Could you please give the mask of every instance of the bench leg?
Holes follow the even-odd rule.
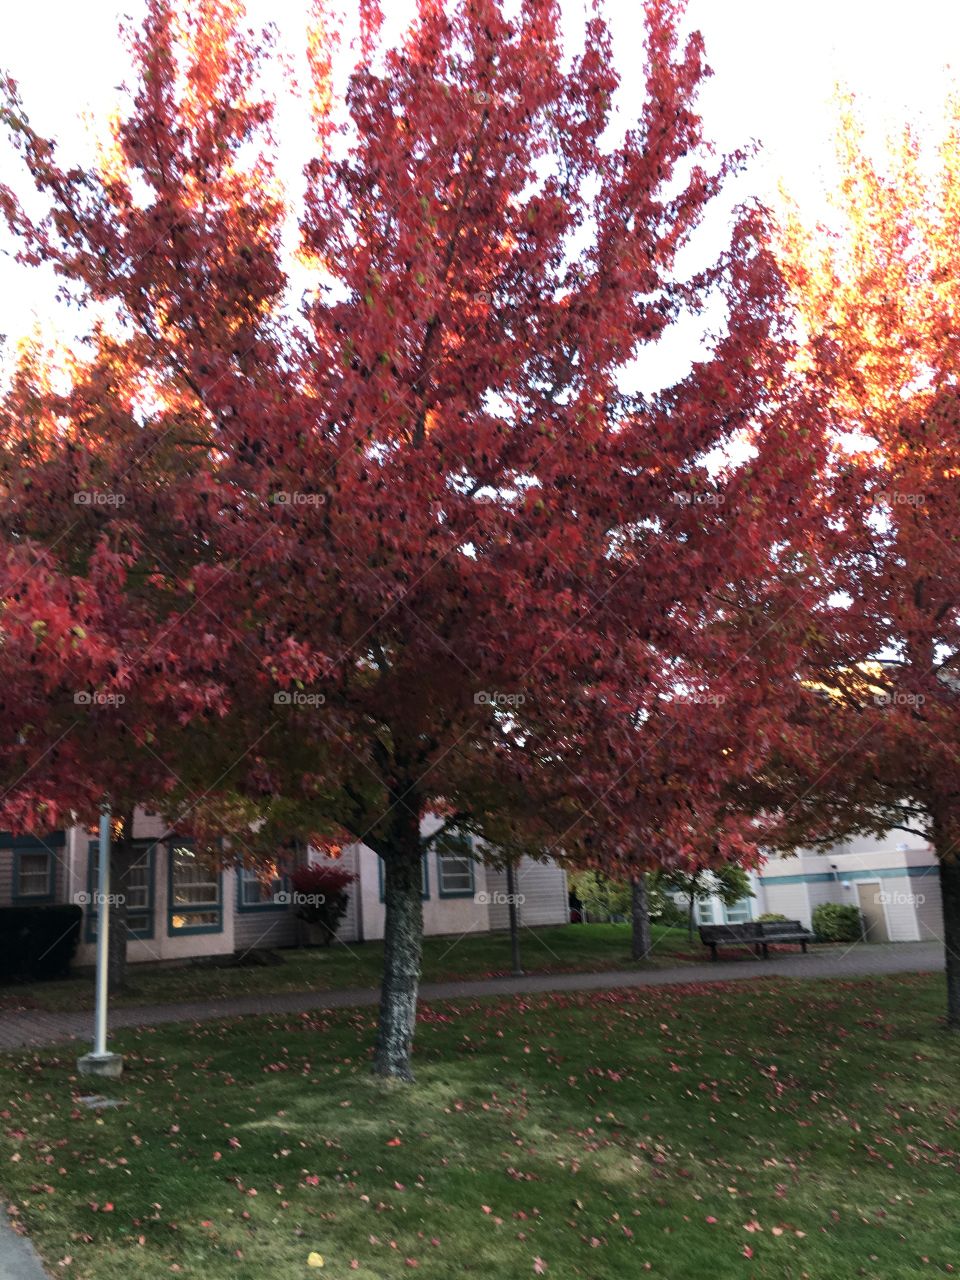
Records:
[[[718,959],[718,950],[716,944],[711,944],[711,949],[712,961],[716,962]]]
[[[770,959],[769,946],[767,943],[763,943],[763,958],[766,960]]]
[[[801,944],[803,954],[807,954],[807,943],[804,939]]]

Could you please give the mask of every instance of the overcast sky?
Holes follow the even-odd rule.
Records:
[[[809,0],[797,5],[768,0],[689,0],[688,22],[702,30],[714,76],[700,98],[707,131],[724,150],[758,137],[764,148],[748,179],[752,192],[769,199],[781,178],[799,199],[815,201],[831,156],[832,93],[837,80],[854,90],[875,139],[906,118],[935,124],[952,75],[947,60],[960,54],[960,6],[933,0]],[[118,35],[119,15],[141,13],[140,0],[32,0],[25,4],[5,4],[0,19],[0,64],[17,78],[33,122],[43,132],[63,140],[67,156],[84,146],[83,112],[102,118],[117,100],[115,87],[127,76],[124,47]],[[51,316],[52,283],[0,259],[0,332],[14,338]],[[629,111],[632,91],[640,89],[642,0],[607,0],[625,87],[622,106]],[[248,0],[251,19],[279,21],[283,45],[295,46],[304,21],[306,0]],[[5,139],[0,138],[0,182],[22,181]],[[405,0],[384,0],[384,9],[398,25],[408,7]],[[582,19],[585,0],[563,0],[564,11],[573,22]]]

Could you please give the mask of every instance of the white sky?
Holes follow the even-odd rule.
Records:
[[[758,138],[765,146],[740,193],[772,198],[780,177],[799,199],[820,202],[821,176],[831,159],[832,93],[837,80],[854,89],[871,131],[879,137],[905,119],[936,124],[951,76],[947,63],[952,55],[960,61],[960,6],[937,0],[811,0],[792,4],[777,0],[689,0],[688,23],[702,30],[713,75],[700,98],[707,133],[725,150]],[[127,75],[124,48],[117,33],[120,14],[140,14],[141,0],[31,0],[24,4],[7,3],[0,14],[0,66],[18,79],[30,118],[41,131],[62,140],[64,159],[86,146],[82,112],[102,118],[117,99],[115,88]],[[0,256],[0,332],[13,339],[54,316],[52,277],[28,272]],[[641,91],[642,0],[607,0],[624,84],[622,104],[626,110]],[[279,23],[282,44],[296,46],[304,18],[306,0],[247,0],[252,21]],[[22,174],[5,138],[0,135],[0,181],[22,187]],[[408,0],[383,0],[386,13],[398,22],[408,10]],[[566,15],[582,18],[585,0],[562,0]],[[691,345],[689,335],[682,344],[689,360]],[[0,235],[0,249],[10,242]]]

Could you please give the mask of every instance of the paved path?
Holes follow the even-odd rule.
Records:
[[[815,950],[805,955],[793,953],[763,961],[733,958],[656,970],[555,974],[424,984],[420,996],[426,1001],[507,995],[748,980],[763,977],[805,978],[846,978],[943,969],[944,957],[941,943],[855,946],[848,950]],[[251,1014],[289,1013],[377,1004],[379,994],[375,989],[358,988],[343,990],[256,994],[211,1000],[149,1006],[119,1007],[110,1011],[111,1028],[191,1021]],[[93,1012],[55,1013],[36,1011],[0,1013],[0,1050],[90,1039]]]
[[[16,1234],[6,1222],[0,1219],[0,1280],[49,1280],[48,1275],[41,1262],[39,1256],[28,1238]],[[0,1203],[0,1211],[6,1218],[6,1206]]]

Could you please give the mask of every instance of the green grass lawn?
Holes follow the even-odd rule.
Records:
[[[176,966],[152,964],[130,965],[127,990],[111,1002],[118,1004],[150,1004],[247,994],[378,986],[383,958],[382,942],[362,944],[335,944],[330,948],[290,949],[276,952],[284,963],[267,967],[215,967],[207,965]],[[627,924],[591,924],[522,930],[522,955],[525,972],[538,973],[632,969],[706,957],[700,942],[689,944],[685,930],[653,927],[654,950],[651,958],[639,965],[630,956],[630,930]],[[477,933],[459,936],[425,938],[423,974],[424,982],[480,978],[510,974],[510,944],[506,934]],[[92,1007],[94,990],[90,974],[59,981],[0,988],[0,1008],[37,1008],[56,1011]]]
[[[43,1051],[1,1059],[0,1183],[53,1273],[77,1280],[167,1280],[171,1274],[209,1280],[398,1279],[406,1276],[618,1280],[640,1276],[807,1280],[940,1276],[960,1266],[960,1105],[956,1099],[960,1042],[939,1029],[943,978],[911,975],[865,981],[743,983],[466,1002],[426,1008],[418,1034],[418,1084],[387,1087],[368,1074],[374,1014],[367,1010],[177,1026],[118,1035],[128,1071],[109,1092],[127,1105],[95,1114],[78,1104],[73,1052]]]

